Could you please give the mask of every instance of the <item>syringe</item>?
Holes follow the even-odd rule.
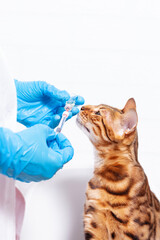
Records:
[[[61,120],[59,124],[56,129],[56,133],[60,133],[63,127],[65,122],[69,115],[69,113],[75,105],[76,99],[76,95],[75,97],[71,97],[66,103],[65,108],[64,106],[65,110],[64,112],[63,112]]]

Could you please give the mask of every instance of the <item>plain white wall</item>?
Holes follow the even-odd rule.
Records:
[[[58,1],[50,0],[43,1],[35,0],[22,1],[18,0],[13,1],[7,0],[0,3],[0,44],[8,60],[11,72],[14,77],[22,81],[43,80],[53,84],[60,89],[65,89],[72,93],[81,94],[86,100],[86,104],[96,104],[103,103],[122,108],[129,97],[134,97],[137,103],[139,119],[139,158],[149,177],[151,184],[155,185],[159,182],[160,150],[160,144],[159,140],[160,130],[159,126],[160,120],[160,35],[159,31],[160,23],[160,2],[152,0],[144,1],[139,0],[131,1],[123,0],[111,1],[103,0],[99,1],[93,0],[62,0]],[[93,165],[93,161],[92,148],[88,140],[75,125],[75,119],[67,123],[63,132],[67,135],[75,148],[75,156],[72,162],[71,161],[65,168],[89,167]]]
[[[157,0],[137,0],[133,1],[123,0],[61,0],[57,1],[53,0],[30,0],[26,1],[16,0],[6,0],[0,3],[0,44],[8,60],[11,72],[14,77],[22,81],[43,80],[53,84],[60,89],[65,89],[72,93],[81,94],[85,99],[87,104],[94,104],[105,103],[119,108],[123,107],[128,98],[134,97],[137,103],[137,107],[139,118],[138,130],[139,132],[139,159],[147,174],[153,190],[160,196],[160,108],[160,2]],[[75,149],[75,154],[74,159],[64,168],[85,168],[93,166],[93,158],[92,147],[85,135],[75,126],[75,118],[66,123],[63,132],[71,141]]]

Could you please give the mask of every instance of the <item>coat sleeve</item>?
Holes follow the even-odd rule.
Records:
[[[22,219],[23,221],[24,207],[25,203],[22,195],[16,193],[19,193],[15,186],[15,181],[12,179],[0,174],[0,232],[0,239],[11,240],[19,239],[19,234],[21,227]],[[9,73],[8,67],[5,59],[0,49],[0,127],[10,128],[12,131],[16,131],[19,129],[19,125],[16,120],[17,118],[17,103],[16,90],[13,77]],[[17,207],[21,205],[21,208]],[[18,208],[18,214],[17,213]]]

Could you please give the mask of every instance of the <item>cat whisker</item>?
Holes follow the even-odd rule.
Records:
[[[80,119],[78,115],[76,121],[79,126],[85,128],[87,131],[88,132],[90,133],[90,131],[83,123],[81,117]]]

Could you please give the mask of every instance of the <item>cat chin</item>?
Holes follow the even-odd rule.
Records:
[[[89,138],[93,145],[96,144],[97,140],[93,137],[91,132],[88,128],[84,126],[80,118],[78,117],[80,116],[77,116],[76,121],[77,126],[83,131],[85,135]]]
[[[79,126],[81,130],[82,128],[82,131],[86,134],[87,134],[88,137],[90,132],[90,131],[87,127],[82,124],[81,120],[77,115],[76,122],[78,126],[78,128]]]

